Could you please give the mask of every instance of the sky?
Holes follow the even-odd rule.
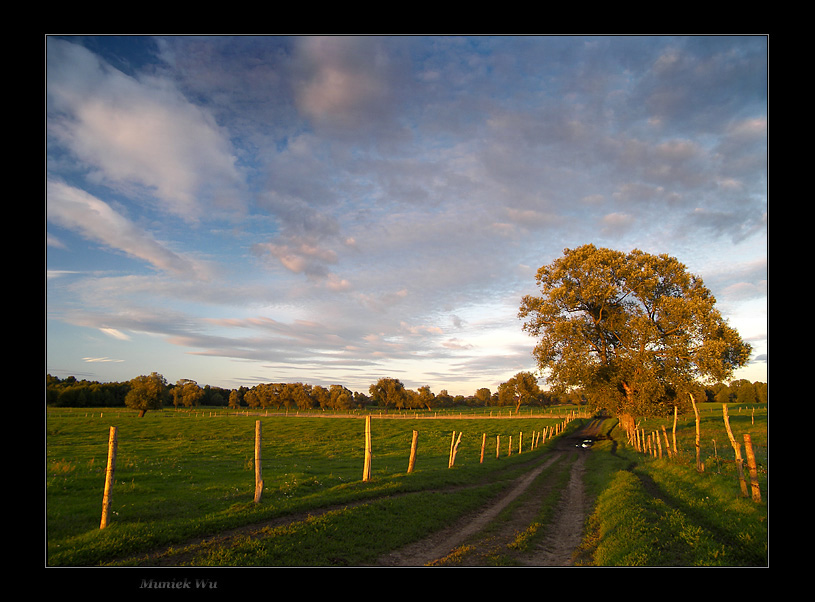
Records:
[[[719,311],[753,348],[752,360],[733,377],[767,382],[768,38],[764,36],[361,36],[313,36],[46,36],[46,372],[56,376],[118,383],[156,371],[172,383],[185,379],[229,389],[271,382],[338,384],[363,393],[381,377],[398,378],[407,386],[470,396],[481,386],[493,390],[520,371],[536,371],[533,338],[523,331],[518,311],[523,295],[536,294],[535,271],[581,244],[675,256],[714,293]]]

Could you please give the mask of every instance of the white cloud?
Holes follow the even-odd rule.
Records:
[[[333,135],[381,134],[381,128],[393,126],[391,110],[394,102],[393,80],[394,74],[394,57],[382,43],[380,38],[364,37],[309,36],[296,39],[294,52],[298,75],[292,80],[296,103],[302,114],[316,127]]]
[[[163,271],[190,278],[207,278],[207,269],[205,265],[195,260],[174,252],[140,228],[103,201],[84,191],[55,180],[48,180],[46,190],[46,217],[51,222],[80,233],[85,238],[95,243],[101,243],[112,250],[120,251],[134,258],[142,260]]]
[[[602,223],[604,227],[604,231],[608,234],[618,234],[627,231],[635,221],[632,215],[621,213],[612,213],[603,216]]]
[[[325,264],[333,264],[337,262],[337,253],[321,246],[317,242],[304,240],[292,240],[288,244],[260,243],[254,246],[258,253],[267,253],[278,261],[288,270],[295,273],[302,273],[312,275],[326,275]]]
[[[104,333],[113,338],[120,340],[130,340],[130,336],[116,329],[112,328],[101,328],[100,330]]]
[[[234,208],[241,179],[227,135],[204,110],[190,103],[169,83],[155,77],[146,76],[139,80],[114,69],[80,46],[49,38],[48,50],[47,91],[49,103],[50,133],[90,169],[96,179],[110,186],[155,197],[166,211],[192,221],[219,206]]]

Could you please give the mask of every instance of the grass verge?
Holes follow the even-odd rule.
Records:
[[[698,473],[692,463],[678,459],[654,459],[635,452],[617,439],[617,443],[608,440],[597,445],[590,459],[590,480],[587,486],[596,496],[596,503],[587,525],[587,534],[580,551],[578,564],[610,567],[659,566],[685,567],[714,566],[753,567],[766,566],[768,561],[767,503],[757,503],[741,495],[738,483],[731,474]]]

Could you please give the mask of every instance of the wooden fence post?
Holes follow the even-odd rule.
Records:
[[[662,424],[662,431],[664,438],[666,451],[667,455],[669,458],[673,456],[671,449],[667,433],[666,427]]]
[[[417,450],[418,435],[418,431],[414,430],[412,433],[412,439],[408,470],[407,473],[412,473],[414,469]]]
[[[702,472],[704,471],[701,459],[701,441],[700,424],[701,420],[699,410],[692,393],[690,397],[695,415],[696,435],[695,439],[697,472]]]
[[[745,444],[745,450],[748,464],[752,493],[752,500],[755,502],[761,502],[761,495],[758,480],[758,476],[757,465],[750,435],[746,433],[743,436]]]
[[[371,438],[371,416],[367,415],[365,421],[365,438],[363,480],[363,482],[370,480],[371,476],[372,451]]]
[[[484,458],[486,439],[486,433],[482,433],[482,443],[480,457],[480,463],[482,463],[483,465]]]
[[[110,427],[108,449],[108,455],[104,493],[103,500],[103,506],[100,529],[103,529],[107,527],[109,519],[112,491],[114,481],[115,467],[117,451],[117,444],[118,432],[117,427]]]
[[[262,444],[262,425],[260,420],[256,421],[255,433],[254,456],[255,480],[255,489],[254,502],[258,504],[261,500],[263,488],[262,469],[261,442]]]
[[[713,444],[714,448],[714,456],[716,464],[717,470],[717,474],[720,474],[720,464],[718,456],[717,444],[716,439],[712,439]]]
[[[673,449],[674,456],[678,455],[677,441],[676,436],[676,432],[678,416],[678,409],[676,405],[674,405],[674,415],[672,435]]]
[[[460,443],[463,432],[459,432],[457,441],[455,438],[455,431],[453,431],[453,440],[451,443],[451,448],[449,462],[449,466],[451,469],[454,465],[458,447]]]
[[[735,453],[736,463],[741,492],[744,497],[748,496],[746,481],[744,476],[743,463],[740,444],[736,440],[730,426],[727,404],[723,404],[723,417],[729,439],[733,448]]]

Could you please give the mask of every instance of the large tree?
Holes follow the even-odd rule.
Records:
[[[418,388],[416,399],[419,408],[424,409],[431,410],[434,404],[436,396],[431,390],[429,385],[424,385]]]
[[[516,412],[520,410],[520,406],[524,403],[530,404],[539,401],[540,391],[537,379],[532,373],[527,371],[518,373],[507,381],[499,385],[498,389],[499,401],[501,405],[514,405]]]
[[[159,410],[169,400],[170,396],[166,380],[163,376],[153,371],[149,376],[143,375],[136,377],[130,381],[130,389],[125,398],[125,403],[127,407],[139,410],[139,417],[143,417],[148,410]]]
[[[354,404],[354,393],[342,385],[335,384],[330,386],[329,390],[330,400],[330,407],[334,409],[351,409]]]
[[[533,352],[539,367],[555,391],[583,390],[595,404],[617,413],[654,415],[699,391],[702,383],[723,381],[748,360],[751,348],[723,318],[715,307],[716,300],[699,277],[693,275],[675,258],[634,250],[628,253],[586,245],[574,249],[565,249],[564,256],[538,270],[536,280],[542,295],[523,297],[518,316],[525,321],[523,329],[539,339]]]
[[[188,379],[180,379],[172,389],[171,394],[173,399],[173,403],[177,408],[180,404],[186,407],[193,407],[199,405],[204,396],[204,390],[198,385],[196,381]]]
[[[408,397],[407,391],[403,383],[399,379],[387,377],[379,378],[377,383],[369,386],[369,391],[371,398],[377,405],[392,408],[402,409],[407,405]]]

